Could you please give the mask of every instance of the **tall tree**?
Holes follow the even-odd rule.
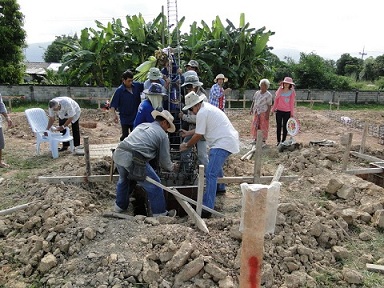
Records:
[[[377,77],[376,73],[375,72],[375,59],[372,57],[368,57],[364,62],[364,67],[359,76],[360,79],[373,82]]]
[[[319,56],[314,53],[304,54],[306,53],[300,53],[300,60],[298,64],[293,65],[294,78],[298,88],[305,89],[325,89],[346,90],[351,89],[349,78],[341,75],[336,75],[335,72],[334,64],[332,61],[326,60]]]
[[[78,40],[77,34],[73,35],[75,36],[65,36],[67,35],[56,36],[56,38],[47,48],[44,54],[44,61],[47,62],[53,62],[60,63],[62,60],[63,55],[69,52],[70,52],[70,48],[69,48],[64,44],[69,44],[74,41]]]
[[[18,84],[22,81],[25,69],[23,63],[24,58],[23,51],[25,44],[26,33],[23,28],[24,22],[24,15],[19,11],[20,7],[16,0],[0,0],[0,83],[14,84]]]
[[[355,80],[357,80],[360,73],[363,69],[363,67],[364,61],[361,59],[356,57],[352,57],[350,54],[346,53],[342,54],[340,58],[336,61],[336,74],[346,76],[353,76]]]
[[[374,69],[376,78],[378,78],[382,76],[384,76],[384,55],[377,56],[374,62]]]

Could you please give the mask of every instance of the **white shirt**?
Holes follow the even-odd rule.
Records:
[[[1,113],[7,113],[7,110],[3,102],[1,94],[0,95],[0,128],[2,128],[2,117]]]
[[[73,98],[67,97],[58,97],[51,99],[57,101],[61,106],[61,107],[59,111],[55,111],[49,107],[48,111],[48,115],[53,118],[56,114],[61,119],[67,119],[71,117],[73,117],[72,121],[70,122],[75,123],[79,118],[81,113],[81,109],[77,102],[72,99]]]
[[[223,149],[233,154],[240,152],[239,135],[238,131],[234,128],[230,121],[224,112],[215,106],[206,102],[203,102],[201,107],[196,116],[196,126],[195,133],[202,135],[204,135],[208,145],[211,148],[218,148]]]

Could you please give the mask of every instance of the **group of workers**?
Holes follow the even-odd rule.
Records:
[[[153,216],[164,215],[174,216],[174,211],[167,211],[165,198],[162,190],[159,186],[147,181],[146,176],[160,183],[160,179],[151,163],[152,160],[158,158],[158,166],[167,171],[178,171],[180,166],[171,162],[169,133],[179,132],[184,139],[179,148],[183,161],[183,155],[197,144],[198,162],[205,166],[206,187],[202,204],[214,210],[216,194],[225,192],[225,185],[217,185],[217,178],[223,176],[223,165],[230,154],[239,153],[239,135],[232,125],[224,111],[225,95],[229,90],[223,89],[223,83],[229,80],[220,73],[214,80],[214,84],[209,95],[204,90],[198,76],[198,62],[192,59],[186,66],[186,71],[181,76],[178,83],[184,91],[183,103],[180,112],[176,115],[165,109],[168,98],[166,91],[167,87],[171,81],[157,68],[151,68],[148,74],[148,80],[143,84],[133,81],[133,76],[129,71],[122,74],[122,84],[116,91],[111,100],[110,106],[116,122],[118,122],[118,110],[122,129],[121,141],[113,153],[113,158],[119,173],[119,178],[116,190],[116,199],[114,208],[115,212],[122,212],[128,209],[130,197],[136,185],[140,185],[146,191],[151,212]],[[176,130],[175,121],[176,117],[187,123],[185,129]],[[138,91],[145,93],[145,99],[138,104],[140,96]],[[136,179],[138,170],[143,172],[142,178]],[[203,211],[202,217],[211,217],[209,212]],[[135,104],[138,109],[135,115],[134,110]],[[144,167],[140,168],[140,162]]]
[[[152,216],[166,215],[171,216],[175,215],[174,211],[168,211],[162,188],[148,180],[147,176],[160,184],[160,179],[156,172],[158,167],[168,171],[178,172],[180,166],[171,162],[169,133],[179,133],[183,140],[179,147],[181,164],[185,159],[185,155],[196,145],[199,165],[204,165],[206,184],[203,200],[203,205],[214,210],[216,194],[225,193],[226,185],[217,183],[218,178],[223,176],[223,166],[229,156],[239,152],[239,135],[225,113],[225,96],[231,88],[224,89],[223,84],[229,80],[222,74],[217,75],[208,94],[198,76],[199,65],[197,61],[191,59],[186,66],[185,72],[180,75],[178,83],[183,90],[183,100],[176,116],[166,109],[165,104],[169,99],[167,93],[170,83],[169,75],[165,75],[156,67],[150,68],[147,81],[141,83],[133,80],[133,73],[127,69],[121,76],[122,83],[115,91],[110,103],[110,109],[113,121],[121,124],[120,142],[114,152],[113,159],[119,173],[114,210],[119,213],[127,210],[132,193],[138,186],[145,191],[148,204],[147,211]],[[266,78],[260,81],[260,90],[255,93],[250,113],[255,115],[252,124],[251,131],[256,140],[256,130],[262,130],[264,146],[268,135],[269,114],[276,112],[277,130],[277,144],[285,140],[287,132],[285,125],[288,118],[294,116],[295,93],[292,78],[286,76],[276,93],[276,98],[272,108],[272,95],[268,92],[269,82]],[[54,97],[48,104],[48,121],[47,130],[51,129],[57,115],[60,124],[54,130],[65,133],[67,126],[71,125],[75,149],[80,147],[80,139],[79,122],[81,109],[77,102],[69,97]],[[0,116],[0,168],[10,167],[2,159],[2,151],[4,143]],[[12,122],[0,95],[0,112],[12,127]],[[186,124],[177,129],[175,123],[175,116]],[[64,143],[58,151],[66,151],[70,143]],[[210,213],[204,210],[201,217],[211,217]],[[283,136],[281,139],[281,128],[283,128]]]
[[[183,89],[183,100],[176,115],[165,109],[168,98],[167,90],[170,84],[169,75],[166,75],[156,67],[149,69],[148,80],[143,83],[133,80],[134,74],[128,70],[121,75],[122,84],[115,90],[109,105],[112,118],[115,123],[120,123],[122,132],[119,143],[113,154],[113,159],[119,173],[119,178],[116,189],[116,199],[114,207],[115,212],[122,212],[128,209],[129,202],[136,185],[142,186],[147,195],[149,210],[152,216],[167,215],[172,216],[174,212],[167,211],[165,198],[162,189],[147,180],[147,176],[160,183],[160,179],[156,172],[157,165],[167,171],[178,171],[179,165],[171,162],[169,133],[179,133],[183,140],[179,147],[181,158],[196,145],[198,153],[198,163],[205,166],[206,187],[202,204],[214,210],[216,194],[225,192],[225,184],[217,185],[217,178],[223,176],[223,166],[229,155],[239,152],[239,135],[225,113],[225,96],[231,89],[223,89],[223,84],[229,80],[222,74],[217,74],[209,94],[204,90],[203,85],[198,76],[199,65],[197,61],[191,59],[185,67],[185,72],[179,75],[177,84]],[[55,97],[48,102],[48,114],[49,118],[46,130],[53,129],[65,133],[67,126],[71,125],[75,149],[80,148],[80,133],[79,124],[81,109],[78,103],[70,97]],[[10,126],[12,124],[4,105],[0,105],[0,113],[4,114]],[[176,128],[175,123],[176,116],[187,124]],[[60,152],[67,150],[70,145],[66,142],[59,148]],[[0,137],[0,161],[1,159],[1,150],[4,145],[3,137]],[[59,126],[52,127],[57,116],[59,120]],[[203,211],[203,217],[210,217],[210,213]],[[158,164],[152,164],[155,158]],[[0,162],[5,167],[5,162]]]

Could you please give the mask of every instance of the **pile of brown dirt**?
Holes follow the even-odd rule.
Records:
[[[54,184],[38,183],[38,176],[68,176],[85,175],[85,162],[83,157],[64,152],[58,159],[52,159],[46,145],[42,149],[42,155],[35,156],[35,140],[23,113],[11,113],[15,126],[5,130],[6,146],[4,157],[12,168],[0,170],[0,210],[26,203],[32,203],[28,208],[0,217],[0,286],[7,287],[216,287],[239,287],[241,235],[239,231],[242,195],[238,184],[229,184],[225,195],[217,196],[216,209],[225,214],[225,218],[214,217],[206,220],[209,234],[201,232],[188,217],[154,217],[134,216],[130,220],[104,217],[104,213],[112,210],[116,183],[107,182],[75,184],[58,183]],[[265,236],[262,284],[266,287],[384,287],[384,276],[366,271],[365,263],[384,265],[384,229],[379,222],[384,205],[384,189],[358,177],[341,173],[341,162],[345,148],[339,144],[342,134],[353,132],[353,149],[358,150],[361,139],[361,130],[349,127],[327,116],[327,111],[314,111],[300,107],[297,112],[302,131],[294,138],[304,146],[301,150],[279,153],[275,145],[275,122],[272,117],[268,145],[262,152],[262,175],[273,175],[279,163],[285,166],[284,175],[298,175],[296,180],[282,184],[281,189],[275,234]],[[228,115],[241,137],[241,153],[230,157],[225,166],[225,176],[253,176],[254,161],[241,161],[240,157],[251,148],[249,132],[251,117],[245,110],[230,110]],[[120,127],[110,121],[107,111],[84,109],[80,121],[97,123],[97,129],[81,127],[82,136],[88,136],[91,144],[117,143],[120,136]],[[92,175],[109,175],[110,157],[91,160]],[[379,112],[349,112],[340,114],[364,121],[381,117]],[[383,148],[374,137],[368,136],[366,153],[380,157]],[[310,140],[331,139],[337,143],[332,147],[309,146]],[[370,167],[364,160],[351,157],[348,168]]]

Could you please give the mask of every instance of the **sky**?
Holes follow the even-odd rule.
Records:
[[[312,52],[324,58],[337,60],[344,52],[356,57],[376,57],[384,54],[384,39],[381,35],[384,24],[382,17],[384,1],[378,0],[367,0],[363,1],[351,0],[324,0],[320,1],[300,0],[272,0],[264,1],[250,0],[222,1],[210,0],[178,0],[177,5],[178,18],[186,17],[182,30],[189,31],[189,25],[195,21],[199,24],[203,19],[209,26],[218,15],[224,24],[227,18],[238,28],[240,13],[245,13],[245,19],[254,28],[260,28],[264,26],[275,33],[268,43],[276,52],[284,49],[284,56],[293,57],[300,52],[308,53]],[[64,1],[50,0],[18,0],[21,10],[25,17],[24,28],[27,33],[27,44],[55,41],[55,36],[79,34],[82,29],[91,27],[96,28],[95,19],[105,24],[114,19],[121,18],[126,27],[125,16],[141,13],[147,22],[151,21],[160,13],[163,5],[166,16],[168,0],[138,0],[134,1],[108,0],[68,0]]]

